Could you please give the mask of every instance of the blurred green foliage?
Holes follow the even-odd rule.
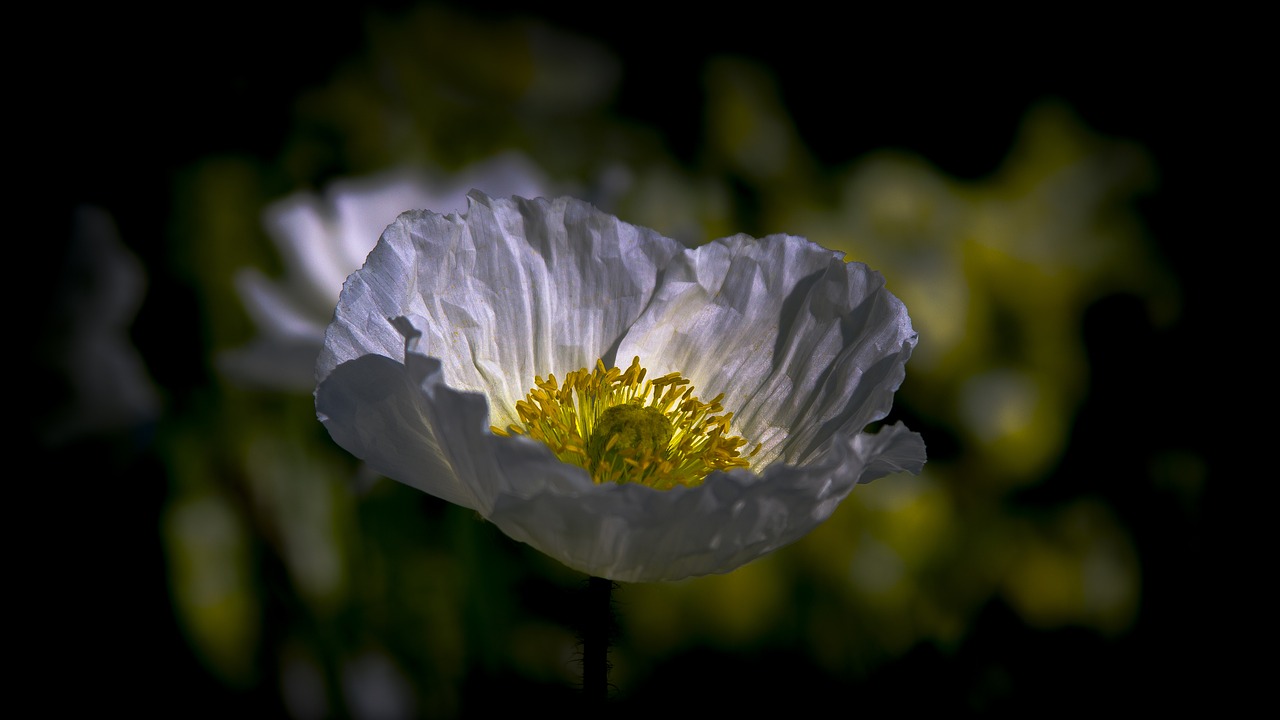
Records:
[[[1151,463],[1149,475],[1134,477],[1135,460],[1108,467],[1110,446],[1080,450],[1078,423],[1098,384],[1085,328],[1091,310],[1115,297],[1130,298],[1152,332],[1175,325],[1183,309],[1178,283],[1138,208],[1159,186],[1159,170],[1142,142],[1108,137],[1089,127],[1067,100],[1050,97],[1028,104],[1004,156],[985,159],[992,172],[958,178],[911,148],[888,147],[833,160],[816,151],[769,65],[744,55],[716,54],[698,68],[702,107],[662,110],[701,120],[696,153],[681,152],[661,125],[618,111],[628,61],[605,43],[550,22],[513,14],[491,19],[430,3],[363,15],[363,43],[289,99],[291,124],[271,152],[211,152],[177,171],[163,262],[195,295],[203,381],[188,390],[161,425],[154,443],[166,480],[160,528],[169,598],[183,642],[233,707],[261,706],[298,717],[449,717],[510,704],[570,701],[577,679],[576,606],[585,578],[505,536],[466,510],[373,476],[332,443],[316,420],[310,396],[241,387],[215,370],[216,354],[243,344],[255,333],[230,280],[242,266],[285,272],[260,220],[267,204],[294,191],[321,191],[332,181],[410,164],[445,175],[511,148],[526,154],[562,187],[627,220],[694,244],[737,232],[798,234],[871,265],[906,304],[921,338],[893,414],[926,437],[931,460],[920,477],[893,476],[855,490],[828,522],[802,541],[727,575],[618,589],[612,680],[619,710],[657,708],[687,693],[724,693],[715,683],[752,682],[754,694],[808,693],[791,685],[806,677],[818,692],[846,692],[889,707],[896,692],[964,667],[938,694],[905,707],[981,711],[1055,686],[1020,666],[1059,655],[1043,669],[1048,676],[1121,646],[1140,633],[1146,597],[1144,545],[1134,536],[1132,495],[1153,492],[1190,516],[1205,485],[1205,460],[1192,448],[1132,449]],[[1123,434],[1124,418],[1104,420]]]

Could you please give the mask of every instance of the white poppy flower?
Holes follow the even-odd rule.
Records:
[[[627,224],[578,199],[496,199],[474,191],[465,215],[407,211],[388,227],[362,268],[347,278],[317,366],[316,412],[335,441],[382,474],[477,512],[508,534],[584,573],[620,582],[659,581],[726,572],[800,538],[828,517],[855,485],[901,470],[919,472],[926,458],[922,438],[898,423],[867,434],[866,426],[887,416],[917,337],[903,304],[885,289],[881,275],[796,236],[736,236],[691,249],[651,230]]]
[[[345,278],[362,264],[382,230],[406,208],[464,209],[468,190],[475,188],[497,195],[544,195],[549,181],[525,155],[511,152],[477,163],[452,176],[436,175],[417,168],[400,168],[365,177],[340,180],[328,187],[324,196],[302,191],[270,204],[263,213],[263,224],[279,250],[287,270],[284,279],[270,279],[254,268],[246,268],[236,276],[236,286],[259,334],[249,345],[225,353],[219,358],[222,369],[233,379],[260,386],[288,390],[314,390],[314,364],[323,343],[324,333]]]

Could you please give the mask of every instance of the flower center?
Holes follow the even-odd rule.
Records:
[[[594,370],[583,368],[568,373],[562,386],[553,375],[538,378],[525,399],[515,403],[521,424],[512,424],[505,430],[493,426],[493,433],[504,436],[519,434],[546,443],[561,461],[584,467],[597,484],[608,482],[635,482],[665,490],[679,485],[696,486],[712,471],[750,466],[748,461],[760,448],[759,444],[745,458],[739,451],[748,441],[728,434],[732,417],[720,404],[723,393],[704,403],[695,396],[690,382],[677,371],[648,381],[637,356],[626,370],[605,367],[599,359]]]

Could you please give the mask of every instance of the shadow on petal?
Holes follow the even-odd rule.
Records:
[[[474,468],[457,468],[458,459],[474,459],[478,453],[452,452],[449,444],[469,435],[480,436],[487,421],[487,408],[481,395],[453,391],[442,383],[439,360],[422,356],[413,356],[422,365],[411,369],[387,357],[370,354],[339,364],[316,390],[317,415],[335,441],[379,473],[456,504],[480,511],[488,505],[468,480],[474,477]]]

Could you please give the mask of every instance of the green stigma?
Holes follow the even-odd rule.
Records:
[[[674,431],[673,425],[659,409],[632,403],[606,408],[597,421],[587,444],[587,456],[592,463],[611,465],[623,456],[635,455],[652,457],[665,455]]]

